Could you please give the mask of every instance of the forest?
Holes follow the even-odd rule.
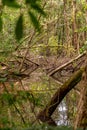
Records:
[[[0,0],[0,130],[87,130],[87,0],[24,0]]]

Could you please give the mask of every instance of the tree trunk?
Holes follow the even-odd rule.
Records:
[[[82,74],[84,70],[84,68],[81,69],[75,73],[73,75],[69,80],[64,83],[64,85],[62,85],[62,88],[61,86],[53,96],[51,100],[47,105],[44,110],[43,110],[38,114],[37,118],[43,122],[45,122],[51,125],[54,125],[54,121],[52,124],[52,120],[51,116],[59,104],[70,90],[75,87],[76,84],[81,80]],[[51,123],[50,121],[51,119]]]
[[[73,33],[72,40],[72,44],[77,51],[79,55],[79,48],[78,35],[77,28],[76,15],[76,11],[77,13],[76,9],[77,11],[76,6],[76,0],[74,0],[72,1],[73,7],[73,18],[72,29]]]
[[[83,127],[81,128],[86,129],[87,127],[87,64],[86,62],[86,67],[84,72],[82,76],[81,87],[81,92],[80,99],[78,104],[77,113],[75,124],[74,129],[76,130],[78,126],[79,127]]]

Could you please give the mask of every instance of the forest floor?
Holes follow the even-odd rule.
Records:
[[[67,79],[71,76],[74,71],[74,68],[78,66],[78,65],[83,63],[84,59],[84,57],[82,63],[81,60],[80,60],[77,65],[76,61],[71,64],[70,63],[67,67],[67,64],[64,68],[60,68],[58,72],[56,72],[52,77],[51,75],[52,71],[57,70],[55,69],[64,65],[70,61],[77,57],[77,55],[76,54],[72,55],[65,55],[63,52],[61,55],[57,56],[53,55],[49,56],[41,56],[30,54],[32,55],[27,56],[27,57],[24,61],[24,63],[21,62],[23,62],[23,59],[19,57],[17,58],[15,59],[17,60],[12,59],[12,60],[5,64],[0,63],[1,65],[0,71],[1,71],[0,77],[5,79],[6,78],[8,82],[16,82],[16,86],[18,82],[22,81],[23,85],[25,86],[25,90],[29,90],[30,89],[29,86],[30,86],[29,84],[40,82],[42,82],[43,77],[45,77],[49,78],[51,76],[54,80],[59,81],[59,84],[63,84],[66,80]],[[22,64],[22,68],[20,73],[18,73],[19,69],[21,65]]]

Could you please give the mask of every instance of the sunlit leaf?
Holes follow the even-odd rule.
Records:
[[[0,16],[0,31],[2,31],[3,24],[2,19]]]
[[[37,31],[40,31],[40,26],[39,22],[34,14],[34,12],[33,14],[30,10],[29,13],[30,19],[32,23]]]
[[[2,0],[2,3],[5,7],[5,5],[9,7],[16,8],[20,8],[20,5],[14,0]]]
[[[15,32],[17,41],[18,40],[20,40],[23,36],[23,15],[20,15],[16,25]]]

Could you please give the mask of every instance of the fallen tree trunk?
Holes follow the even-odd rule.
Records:
[[[51,116],[57,107],[69,91],[73,89],[81,79],[83,71],[84,71],[85,67],[81,69],[74,73],[72,77],[61,86],[53,96],[50,102],[46,105],[45,109],[40,112],[37,117],[37,119],[42,120],[40,121],[45,122],[50,125],[56,125],[53,120],[53,123],[52,120]]]
[[[86,52],[85,52],[81,54],[75,58],[70,60],[70,61],[60,66],[48,73],[48,76],[53,76],[53,74],[54,74],[60,70],[71,64],[75,61],[77,61],[81,58],[85,56],[86,56]]]

